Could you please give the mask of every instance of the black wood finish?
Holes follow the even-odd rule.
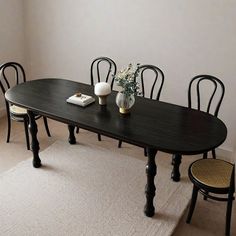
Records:
[[[5,94],[7,90],[16,85],[26,82],[26,77],[24,69],[21,64],[20,64],[16,62],[8,62],[1,65],[0,66],[0,86],[3,94]],[[29,151],[30,147],[29,141],[28,126],[28,116],[26,112],[24,113],[18,114],[11,112],[11,104],[10,104],[5,100],[6,109],[7,115],[8,126],[7,137],[7,142],[8,144],[10,140],[11,128],[11,120],[22,122],[24,123],[25,133],[27,148]],[[51,136],[50,133],[48,126],[46,117],[43,117],[46,131],[49,137]],[[38,119],[42,116],[36,116],[35,119]]]
[[[92,86],[68,80],[51,78],[53,79],[43,79],[31,81],[21,84],[7,91],[5,95],[6,99],[12,103],[26,108],[35,114],[39,114],[72,126],[78,126],[84,129],[142,147],[148,147],[149,153],[149,158],[153,159],[153,150],[158,150],[174,154],[175,153],[189,155],[203,153],[213,149],[222,144],[226,138],[227,130],[223,122],[215,116],[199,111],[176,105],[140,97],[136,97],[136,101],[135,105],[132,109],[132,113],[128,116],[121,115],[115,102],[116,93],[114,90],[107,100],[107,106],[104,108],[98,105],[97,97],[93,94],[94,88]],[[66,102],[66,99],[77,91],[94,96],[96,100],[96,102],[84,108]],[[152,206],[153,198],[148,196],[146,214],[151,215],[153,211]],[[34,156],[37,160],[36,154],[39,148],[32,145]],[[31,132],[34,143],[36,139],[35,131]],[[151,191],[147,195],[153,196],[153,186]],[[147,184],[152,186],[152,179]],[[151,179],[156,176],[153,174],[147,174],[152,175]],[[31,125],[35,126],[33,121]]]
[[[211,75],[197,75],[190,80],[188,91],[188,108],[192,108],[196,107],[197,110],[205,111],[214,115],[217,117],[219,112],[219,110],[223,100],[225,92],[225,88],[223,82],[219,79]],[[203,95],[203,89],[206,85],[206,83],[211,84],[212,88],[212,93],[209,94],[209,99],[206,105],[205,110],[203,105],[206,101],[202,99]],[[216,154],[214,148],[212,151],[212,156],[215,160]],[[204,153],[204,157],[202,158],[207,158],[207,153]],[[194,106],[194,101],[196,101],[196,106]]]
[[[140,90],[141,94],[140,96],[147,98],[149,98],[155,100],[159,100],[163,86],[164,82],[164,74],[162,70],[156,66],[154,65],[144,64],[146,65],[141,65],[138,67],[139,73],[139,77],[138,75],[135,79],[140,85]],[[121,148],[122,144],[122,143],[121,139],[120,141],[119,139],[118,148]],[[147,156],[147,152],[145,147],[144,150],[144,155]],[[149,89],[148,90],[149,86],[151,83],[151,88]]]
[[[156,66],[152,65],[140,65],[138,69],[140,72],[140,77],[136,78],[136,81],[140,83],[141,85],[141,92],[142,96],[148,98],[156,100],[159,100],[163,86],[164,82],[164,74],[162,70]],[[152,84],[151,89],[150,91],[147,91],[147,82],[144,81],[150,80],[148,84]],[[148,76],[144,74],[148,72],[148,73],[152,72],[153,76],[153,79],[149,77],[152,75],[150,75]],[[159,84],[158,82],[159,80]]]
[[[210,113],[217,117],[218,115],[219,110],[223,100],[225,92],[225,88],[223,82],[219,79],[213,76],[209,75],[197,75],[190,80],[188,91],[188,107],[191,108],[195,108],[200,111],[204,111],[208,113]],[[212,86],[212,93],[208,94],[209,100],[205,102],[206,98],[203,95],[206,93],[203,88],[207,86]],[[172,178],[175,182],[180,180],[180,176],[176,180],[174,176],[178,175],[179,171],[177,167],[174,164],[172,174]],[[216,156],[215,149],[210,150],[212,151],[212,156],[215,160]],[[205,160],[208,156],[208,152],[204,152],[203,157]],[[206,106],[204,110],[204,107],[204,106],[206,102]],[[175,159],[179,157],[173,157]],[[203,99],[204,97],[204,101],[203,103]],[[203,198],[206,199],[206,197]]]
[[[41,165],[41,161],[39,157],[39,149],[40,151],[39,143],[37,137],[37,131],[38,133],[37,125],[35,119],[35,115],[31,110],[27,110],[27,111],[29,118],[29,129],[31,133],[32,140],[31,145],[31,149],[33,153],[33,165],[35,168],[39,168]]]
[[[74,133],[75,126],[73,125],[68,125],[69,135],[68,142],[71,144],[76,144],[76,139]]]
[[[211,113],[217,116],[225,93],[225,88],[223,82],[219,79],[213,76],[209,75],[196,75],[190,82],[188,92],[188,107],[193,108],[193,96],[194,98],[193,92],[194,88],[196,91],[197,105],[197,109],[199,110],[203,110],[202,104],[201,101],[201,87],[200,89],[201,84],[204,84],[204,82],[209,82],[213,85],[213,90],[209,98],[209,100],[205,109],[207,113]],[[216,103],[214,109],[213,107],[213,103],[212,103],[215,98],[216,98]],[[219,91],[219,95],[217,97],[217,90]],[[210,108],[211,109],[213,110],[211,112]]]
[[[172,172],[171,177],[173,180],[173,181],[177,182],[180,181],[180,174],[179,167],[181,163],[182,155],[178,154],[174,154],[172,157],[172,162],[173,168]]]
[[[105,57],[99,57],[95,59],[94,59],[91,64],[90,71],[91,84],[93,87],[96,83],[101,82],[106,82],[110,84],[111,85],[111,89],[113,88],[114,80],[114,75],[116,74],[117,68],[116,64],[111,58]],[[101,141],[101,136],[100,134],[96,134],[98,135],[98,140]],[[79,133],[79,127],[76,128],[76,133]],[[103,76],[101,75],[102,73],[103,75]]]
[[[195,208],[196,203],[199,189],[198,188],[197,186],[193,186],[192,196],[190,205],[188,214],[186,222],[187,223],[189,224],[190,223],[192,218],[193,212]]]
[[[99,82],[103,81],[108,83],[111,85],[111,89],[113,88],[114,80],[114,75],[116,74],[117,68],[116,64],[111,58],[105,57],[99,57],[95,59],[94,59],[91,65],[90,74],[91,72],[91,85],[95,85],[98,81]],[[108,66],[103,70],[107,71],[106,74],[107,75],[103,78],[101,78],[102,65],[105,66],[103,65]]]
[[[153,204],[153,200],[155,196],[156,187],[155,186],[154,179],[156,175],[156,171],[157,167],[156,168],[155,158],[157,151],[157,149],[151,148],[147,148],[148,161],[146,166],[147,182],[145,189],[146,199],[146,204],[144,208],[144,212],[146,216],[151,217],[155,214],[155,209]]]

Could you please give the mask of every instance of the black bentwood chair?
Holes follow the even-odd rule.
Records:
[[[188,106],[189,108],[193,108],[210,113],[217,117],[225,92],[225,88],[223,82],[219,79],[213,76],[209,75],[197,75],[190,80],[188,91]],[[180,154],[174,154],[172,157],[172,165],[180,165],[182,157]],[[180,175],[181,174],[172,172],[172,178],[175,182],[180,180]],[[211,150],[213,158],[215,159],[216,157],[215,149]],[[203,154],[203,159],[207,158],[208,154],[207,152]]]
[[[142,65],[138,67],[140,74],[141,75],[134,79],[140,84],[141,96],[155,100],[159,100],[163,86],[164,80],[164,74],[162,70],[156,66],[152,65]],[[118,147],[121,148],[122,142],[120,139],[119,142]],[[144,155],[147,156],[147,153],[145,148],[144,151]]]
[[[187,218],[186,223],[190,223],[196,203],[198,192],[200,192],[205,198],[209,198],[218,201],[227,201],[226,222],[225,231],[225,235],[230,235],[230,226],[231,222],[232,206],[234,198],[235,188],[235,165],[232,164],[223,160],[217,159],[201,159],[192,163],[189,168],[189,177],[193,184],[192,199],[190,204],[189,211]],[[219,197],[218,194],[227,194],[227,197]],[[208,194],[213,193],[214,195]]]
[[[26,78],[24,69],[23,68],[19,63],[15,62],[9,62],[4,64],[0,65],[0,85],[3,95],[10,88],[21,83],[22,83],[26,82]],[[18,106],[10,104],[5,100],[8,123],[7,142],[8,143],[10,139],[11,125],[11,120],[12,120],[25,123],[24,124],[25,132],[27,147],[28,151],[30,149],[29,138],[28,127],[29,121],[27,113],[27,110]],[[48,136],[50,137],[51,136],[49,130],[46,117],[43,117],[46,131]],[[35,118],[37,119],[42,118],[38,114]]]
[[[116,73],[117,67],[115,62],[111,59],[107,57],[99,57],[95,59],[92,62],[90,70],[91,85],[94,86],[96,83],[101,82],[106,82],[110,84],[111,85],[111,89],[113,88],[114,80],[114,76]],[[98,134],[98,140],[101,141],[101,136],[102,135]],[[79,127],[77,127],[76,132],[77,133],[79,133]]]
[[[209,75],[196,75],[190,82],[188,92],[188,108],[192,108],[196,107],[198,111],[199,110],[204,110],[203,107],[205,104],[205,111],[212,114],[217,117],[225,92],[225,88],[223,82],[219,79],[213,76]],[[206,90],[206,86],[203,85],[209,85],[211,84],[212,89],[210,93],[209,90]],[[216,154],[214,148],[212,151],[212,155],[214,159],[216,158]],[[194,106],[193,98],[195,97],[196,99],[196,105]],[[207,158],[207,153],[204,153],[202,157]],[[206,93],[209,94],[208,99],[204,96]],[[195,90],[195,95],[193,92],[194,88]],[[204,98],[204,102],[200,103],[202,102]],[[205,89],[205,93],[204,95],[204,91]],[[203,98],[201,101],[201,97]]]

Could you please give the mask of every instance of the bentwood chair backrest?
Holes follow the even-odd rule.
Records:
[[[0,85],[3,95],[4,95],[7,90],[12,87],[16,85],[21,83],[26,82],[26,78],[24,69],[23,68],[19,63],[15,62],[8,62],[1,65],[0,66]],[[9,115],[9,105],[7,101],[5,100],[7,114]]]
[[[164,74],[162,70],[156,66],[152,65],[142,65],[140,66],[139,67],[139,74],[136,79],[137,83],[138,81],[140,85],[141,95],[144,97],[156,100],[159,100],[163,86],[164,80]]]
[[[190,82],[188,92],[188,106],[189,108],[193,108],[195,107],[199,110],[204,110],[208,113],[215,115],[213,116],[217,116],[225,93],[225,88],[223,82],[219,79],[213,76],[209,75],[196,75]],[[206,94],[208,94],[208,96],[206,99]],[[193,104],[194,102],[195,101],[195,105]],[[194,100],[193,98],[197,98]]]
[[[99,57],[95,59],[94,59],[91,65],[91,71],[90,69],[91,75],[91,85],[94,85],[99,82],[106,82],[110,84],[112,89],[113,87],[114,80],[114,76],[116,73],[117,67],[115,62],[111,59],[107,57]]]
[[[138,68],[139,72],[137,77],[134,79],[140,84],[141,96],[151,99],[158,100],[159,100],[163,86],[164,80],[164,74],[162,70],[156,66],[152,65],[144,64],[145,65],[140,65]],[[119,140],[118,147],[121,148],[122,144],[122,140]],[[146,148],[144,148],[144,155],[147,156]]]
[[[115,62],[111,59],[107,57],[98,57],[92,61],[90,70],[91,84],[93,87],[96,83],[101,82],[106,82],[110,84],[112,90],[114,82],[114,77],[116,73],[117,67]],[[98,140],[101,141],[101,136],[102,135],[98,134]],[[77,134],[79,131],[79,127],[77,127],[76,132]]]
[[[0,84],[3,95],[11,87],[26,81],[26,79],[25,72],[23,68],[19,63],[15,62],[9,62],[1,65],[0,66]]]

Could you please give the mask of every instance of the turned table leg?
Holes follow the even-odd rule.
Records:
[[[155,214],[155,209],[153,204],[153,200],[155,196],[155,192],[156,188],[155,186],[154,179],[156,175],[156,167],[155,158],[157,151],[156,149],[152,148],[148,148],[146,149],[147,151],[148,161],[146,167],[147,183],[145,188],[146,200],[146,204],[144,208],[144,212],[146,216],[151,217]]]
[[[178,154],[173,154],[172,159],[173,170],[172,171],[171,177],[173,181],[178,182],[180,181],[180,174],[179,167],[181,163],[182,155]]]
[[[35,168],[39,168],[41,165],[41,161],[39,157],[39,148],[40,150],[39,143],[37,137],[37,133],[38,131],[34,113],[32,111],[28,110],[27,112],[29,119],[29,128],[31,135],[31,149],[33,153],[33,165]]]
[[[76,144],[76,139],[74,134],[75,126],[72,125],[68,125],[69,135],[68,142],[71,144]]]

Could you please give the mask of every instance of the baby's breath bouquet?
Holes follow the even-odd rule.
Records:
[[[129,64],[126,68],[118,72],[115,76],[115,81],[118,86],[122,87],[122,89],[121,93],[122,93],[128,96],[132,95],[136,95],[139,94],[139,85],[136,81],[135,79],[137,76],[139,72],[139,65],[138,63],[135,67],[131,64]]]
[[[128,67],[118,72],[115,76],[115,83],[123,89],[117,94],[116,99],[116,104],[118,105],[120,113],[125,114],[129,113],[130,112],[130,108],[134,105],[135,99],[134,95],[136,95],[140,94],[139,91],[139,85],[136,81],[136,77],[138,76],[139,70],[139,65],[138,63],[135,67],[131,64],[129,64]]]

